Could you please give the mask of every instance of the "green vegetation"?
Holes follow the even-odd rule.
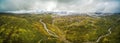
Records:
[[[62,16],[51,14],[0,14],[0,43],[83,43],[92,42],[96,43],[96,41],[99,37],[108,33],[109,33],[108,29],[111,28],[112,28],[111,31],[112,33],[109,35],[100,39],[100,42],[97,43],[119,43],[120,37],[120,16],[119,14],[109,15],[104,16],[94,17],[87,15],[74,15]],[[40,21],[41,19],[43,23],[44,22],[49,30],[58,36],[59,37],[55,37],[51,35],[46,31],[44,26]]]

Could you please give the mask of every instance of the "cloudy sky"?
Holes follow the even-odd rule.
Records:
[[[0,0],[0,11],[11,11],[26,10],[40,10],[55,11],[67,11],[82,12],[95,12],[99,11],[106,12],[120,12],[120,6],[119,8],[120,4],[120,0]]]

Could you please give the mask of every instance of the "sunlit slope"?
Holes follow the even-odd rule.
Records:
[[[89,43],[91,42],[96,43],[96,41],[100,36],[105,35],[110,32],[108,30],[109,28],[113,28],[111,30],[112,33],[109,35],[100,39],[101,40],[97,43],[119,43],[119,38],[120,34],[119,36],[120,30],[120,16],[119,14],[113,15],[100,16],[96,17],[97,16],[81,15],[68,15],[62,16],[51,14],[19,14],[21,15],[13,14],[9,15],[11,14],[1,14],[0,17],[0,43],[85,43],[89,42]]]
[[[41,35],[43,34],[39,32],[36,27],[34,27],[33,23],[30,23],[32,22],[27,20],[27,19],[13,16],[8,15],[10,16],[5,15],[3,16],[1,16],[0,19],[0,42],[3,43],[35,43],[39,40],[46,37],[43,35]]]
[[[52,19],[49,18],[52,18],[51,15],[23,15],[25,14],[18,15],[14,15],[10,14],[12,15],[1,15],[0,18],[0,43],[63,43],[68,42],[65,37],[61,30],[59,30],[59,28],[54,25],[51,24]],[[57,37],[50,35],[49,32],[46,31],[43,24],[39,21],[42,20],[42,22],[46,24],[46,26],[52,35],[54,32],[54,36],[56,33]]]
[[[119,29],[120,25],[116,25],[116,24],[120,24],[119,20],[120,22],[120,15],[110,15],[97,17],[85,15],[81,16],[83,15],[71,15],[69,16],[55,17],[54,20],[54,25],[58,26],[61,30],[63,30],[66,35],[66,38],[70,41],[74,43],[89,42],[95,42],[99,37],[108,33],[108,29],[111,27],[114,32],[112,34],[111,33],[109,38],[102,38],[100,42],[101,43],[108,43],[106,42],[112,43],[116,42],[116,43],[120,41],[116,41],[119,39],[117,39],[118,37],[115,38],[111,35],[118,36],[120,35],[117,33],[120,33]],[[116,29],[118,31],[115,32]],[[114,26],[115,25],[117,26]]]

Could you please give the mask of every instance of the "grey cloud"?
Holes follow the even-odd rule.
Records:
[[[116,6],[117,8],[119,6],[118,2],[116,2],[112,0],[5,0],[7,1],[2,1],[4,2],[0,3],[0,11],[8,10],[6,11],[15,10],[39,10],[43,9],[48,10],[62,10],[73,11],[84,12],[95,11],[102,10],[100,11],[104,10],[106,12],[110,11],[109,12],[112,10],[116,10]],[[109,6],[112,5],[113,5],[113,7]],[[108,5],[104,5],[107,4],[108,3]],[[110,7],[107,7],[108,6]]]

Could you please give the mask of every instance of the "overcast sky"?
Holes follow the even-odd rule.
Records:
[[[99,11],[106,12],[120,12],[120,6],[119,8],[120,4],[120,0],[0,0],[0,11],[10,11],[25,10],[41,10],[56,11],[68,11],[83,12],[95,12]]]

